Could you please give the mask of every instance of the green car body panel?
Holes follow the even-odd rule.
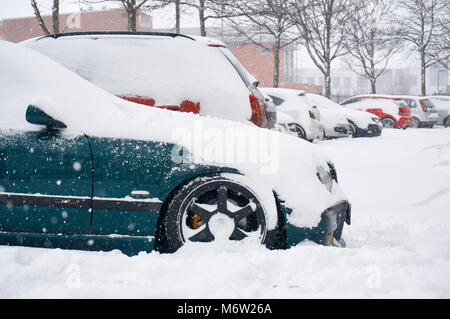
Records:
[[[73,249],[106,250],[118,249],[128,254],[134,254],[142,250],[149,251],[153,250],[156,225],[161,207],[172,191],[190,179],[198,176],[222,173],[238,173],[234,169],[205,165],[200,165],[189,162],[175,163],[171,158],[173,150],[181,151],[174,144],[120,139],[90,137],[80,134],[72,136],[64,131],[45,129],[41,131],[0,133],[0,233],[0,245],[22,245],[38,247],[55,247]],[[135,190],[147,192],[152,199],[135,199],[130,196]]]
[[[92,137],[65,129],[59,130],[46,128],[40,131],[0,131],[0,245],[19,245],[35,247],[106,251],[117,249],[128,255],[134,255],[142,251],[151,252],[154,248],[156,228],[160,212],[164,209],[164,204],[179,187],[195,177],[225,173],[240,174],[236,169],[195,163],[185,160],[179,162],[173,160],[174,151],[178,159],[190,158],[181,147],[173,144],[135,140]],[[279,225],[276,230],[267,232],[266,240],[270,237],[270,248],[288,248],[306,239],[322,244],[328,244],[327,237],[337,224],[343,225],[343,219],[349,217],[349,206],[346,202],[329,209],[338,219],[324,217],[317,227],[309,229],[295,227],[287,222],[290,211],[274,192],[278,213]],[[139,194],[146,194],[148,198],[132,198],[135,191]]]

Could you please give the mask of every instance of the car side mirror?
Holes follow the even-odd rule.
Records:
[[[43,125],[51,129],[60,129],[68,127],[63,123],[53,118],[40,109],[40,108],[33,105],[29,105],[26,112],[26,120],[30,123],[39,125]]]
[[[259,85],[259,81],[254,81],[253,84],[254,87],[258,87]]]

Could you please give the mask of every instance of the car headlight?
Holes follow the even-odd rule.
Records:
[[[318,167],[317,170],[317,175],[322,184],[324,184],[327,189],[327,190],[331,192],[332,188],[333,176],[330,170],[326,170],[322,167]]]
[[[372,119],[371,117],[372,121],[376,123],[377,124],[381,123],[379,118],[377,117],[372,117]]]

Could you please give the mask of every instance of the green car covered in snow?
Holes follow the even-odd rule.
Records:
[[[335,168],[322,154],[315,154],[312,146],[294,138],[246,124],[144,107],[118,98],[98,88],[47,58],[32,50],[0,41],[0,245],[18,245],[38,247],[90,250],[119,250],[130,255],[143,251],[174,252],[186,242],[213,242],[219,235],[231,240],[256,239],[269,248],[286,248],[308,239],[326,245],[342,243],[343,221],[350,223],[350,205],[338,186]],[[200,123],[204,126],[223,131],[228,127],[274,138],[280,151],[271,155],[273,159],[287,149],[293,154],[290,159],[281,158],[277,169],[269,173],[261,173],[259,163],[237,164],[221,162],[218,157],[204,155],[201,160],[192,160],[195,151],[170,134],[181,127],[190,132]],[[291,163],[299,163],[301,167],[290,168]]]

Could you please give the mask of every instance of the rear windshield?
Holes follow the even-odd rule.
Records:
[[[425,108],[433,108],[435,107],[433,103],[432,104],[431,100],[427,99],[423,99],[422,101]]]
[[[412,108],[416,108],[417,106],[416,101],[413,99],[408,99],[407,98],[403,99],[407,105],[408,107]]]
[[[253,84],[251,80],[248,75],[248,73],[238,60],[235,57],[227,48],[220,48],[220,50],[233,66],[247,87],[248,87]]]
[[[210,47],[192,40],[183,38],[157,37],[106,36],[92,37],[82,36],[55,39],[45,38],[35,41],[28,42],[23,44],[57,61],[87,80],[115,95],[122,96],[140,96],[154,100],[156,106],[180,105],[182,101],[189,100],[195,103],[200,102],[200,114],[216,116],[221,118],[247,120],[252,115],[248,103],[248,89],[242,79],[245,73],[236,72],[237,63],[230,63],[231,59],[225,58],[223,52],[214,47]],[[234,107],[230,113],[230,105]]]
[[[269,94],[269,95],[272,99],[274,104],[277,106],[282,105],[280,104],[284,103],[284,99],[274,96]]]
[[[403,100],[393,100],[396,105],[397,103],[397,105],[402,107],[406,107],[409,105]]]

